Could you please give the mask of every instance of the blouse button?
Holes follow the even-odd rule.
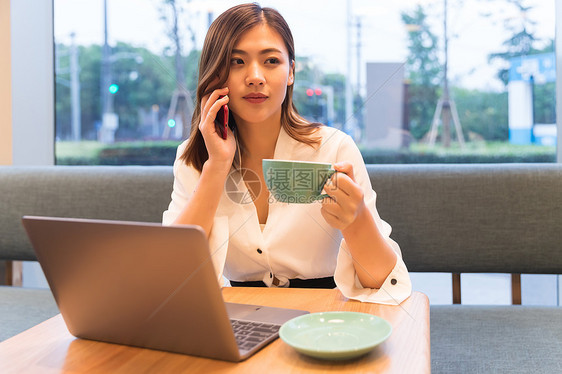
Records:
[[[258,247],[257,252],[258,254],[262,254],[262,250],[259,248]]]
[[[391,278],[391,283],[392,285],[396,285],[397,284],[397,280],[393,278],[392,280]]]

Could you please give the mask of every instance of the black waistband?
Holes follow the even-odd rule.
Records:
[[[304,279],[289,279],[289,288],[315,288],[328,289],[337,288],[333,277],[324,277],[326,278]],[[231,286],[236,287],[266,287],[265,283],[261,281],[234,281],[230,281]]]

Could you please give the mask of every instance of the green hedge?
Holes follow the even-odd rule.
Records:
[[[100,148],[99,152],[92,156],[88,157],[64,156],[65,155],[57,156],[56,161],[57,165],[173,165],[179,143],[175,142],[167,142],[161,143],[156,142],[147,144],[139,143],[118,143]]]
[[[366,164],[450,163],[545,163],[556,162],[555,147],[525,146],[512,146],[505,143],[493,143],[482,147],[467,147],[463,149],[456,148],[446,149],[442,148],[414,147],[410,149],[398,150],[361,149]],[[69,152],[66,156],[57,154],[57,165],[172,165],[175,158],[178,142],[154,142],[146,143],[132,142],[130,143],[119,143],[100,147],[99,151],[90,153],[89,157],[79,157],[80,152]]]
[[[151,144],[153,145],[127,146],[113,146],[102,149],[98,157],[101,165],[172,165],[175,159],[178,144]]]
[[[517,153],[509,154],[505,153],[491,154],[478,154],[474,153],[460,154],[431,153],[425,152],[400,151],[392,152],[362,151],[363,157],[366,164],[398,164],[443,163],[547,163],[556,162],[556,155],[551,153]]]

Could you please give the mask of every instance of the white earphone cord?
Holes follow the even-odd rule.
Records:
[[[241,172],[242,167],[241,162],[242,162],[241,159],[240,146],[238,140],[237,132],[235,133],[233,133],[235,137],[237,147],[238,159],[238,163],[239,171]]]

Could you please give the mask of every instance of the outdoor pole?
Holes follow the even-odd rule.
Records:
[[[70,60],[70,83],[71,105],[71,121],[72,141],[81,141],[81,124],[80,89],[80,84],[79,75],[80,71],[78,57],[78,49],[75,42],[75,34],[71,33]]]
[[[106,113],[113,113],[113,105],[109,91],[109,87],[111,83],[111,65],[110,56],[111,52],[108,43],[107,11],[107,0],[104,0],[104,43],[102,51],[102,61],[101,82],[102,116]]]
[[[443,133],[443,144],[446,148],[450,147],[451,138],[450,125],[450,121],[451,115],[449,99],[448,74],[448,44],[447,21],[447,0],[444,0],[444,51],[445,55],[444,68],[443,91],[443,105],[442,109]]]
[[[351,34],[352,30],[351,7],[351,0],[347,0],[346,4],[347,6],[347,18],[346,22],[347,30],[347,71],[345,83],[346,96],[345,97],[346,100],[345,113],[344,131],[353,137],[354,133],[354,125],[355,121],[353,111],[353,101],[351,83],[351,57],[352,53],[351,48]]]
[[[448,81],[448,45],[447,22],[447,0],[444,0],[444,60],[443,92],[442,96],[438,101],[432,122],[428,141],[429,145],[433,146],[438,133],[439,119],[442,118],[443,132],[442,140],[444,147],[450,147],[451,139],[450,123],[452,119],[455,126],[458,141],[461,148],[464,147],[465,142],[455,102],[450,97]]]
[[[362,26],[361,21],[361,17],[357,15],[356,21],[357,19],[356,27],[357,25],[357,36],[356,47],[357,81],[357,91],[359,95],[361,92],[361,70],[362,72],[361,65],[361,28]],[[357,128],[362,123],[364,127],[363,119],[364,117],[363,112],[364,106],[357,112]],[[364,129],[361,127],[360,129],[362,134]]]

